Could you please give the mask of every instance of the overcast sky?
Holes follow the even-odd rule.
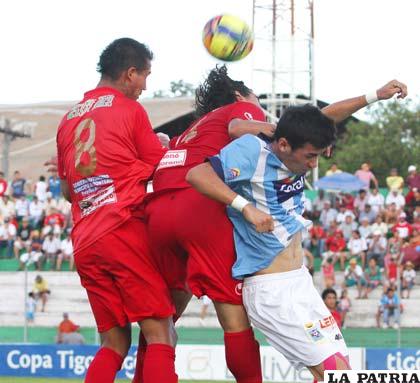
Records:
[[[16,104],[52,101],[79,100],[85,91],[96,86],[99,77],[95,69],[99,55],[105,46],[115,38],[128,36],[148,44],[155,54],[151,76],[144,97],[151,97],[154,91],[168,88],[170,81],[181,79],[197,85],[217,62],[204,49],[201,42],[201,32],[206,21],[217,14],[228,13],[236,15],[251,23],[252,19],[252,0],[117,0],[71,0],[5,0],[0,2],[0,39],[1,43],[0,84],[0,104]],[[330,102],[343,98],[357,95],[378,87],[394,77],[407,83],[412,97],[420,94],[420,59],[418,39],[420,35],[420,0],[315,0],[315,73],[317,98]],[[248,58],[230,65],[229,72],[234,78],[253,82],[252,70],[256,58],[252,52]],[[268,52],[266,56],[258,55],[258,60],[272,60]],[[297,4],[306,0],[295,0]]]

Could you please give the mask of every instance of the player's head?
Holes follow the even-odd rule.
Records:
[[[200,117],[222,106],[230,104],[239,101],[247,101],[259,105],[258,99],[250,88],[249,88],[241,81],[232,80],[227,74],[227,69],[225,65],[220,66],[216,66],[209,74],[205,81],[197,88],[195,102],[196,116]]]
[[[117,88],[123,92],[128,97],[135,100],[139,97],[142,91],[146,89],[146,80],[151,71],[151,61],[153,58],[153,54],[147,46],[131,38],[121,38],[114,41],[107,46],[101,54],[97,67],[97,71],[101,74],[101,79],[117,85]]]
[[[326,288],[322,293],[322,298],[325,304],[329,310],[333,310],[336,308],[337,302],[337,294],[335,290],[331,288]]]
[[[318,108],[308,104],[303,106],[295,106],[287,108],[278,123],[274,136],[273,149],[278,156],[290,171],[299,174],[305,173],[309,170],[318,166],[318,158],[336,141],[336,129],[333,121],[323,114]]]

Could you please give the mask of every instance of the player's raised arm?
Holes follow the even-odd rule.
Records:
[[[261,133],[268,137],[273,137],[277,125],[270,123],[261,121],[251,120],[243,120],[237,118],[230,121],[228,128],[230,138],[237,138],[243,135],[248,134],[258,135]]]
[[[186,179],[196,190],[210,198],[230,206],[243,214],[245,219],[256,227],[257,232],[269,232],[274,230],[274,222],[271,216],[261,211],[244,198],[233,191],[229,186],[225,184],[213,169],[210,163],[205,163],[192,168],[187,174]]]
[[[337,123],[342,121],[357,111],[370,104],[379,100],[386,100],[391,98],[397,94],[397,98],[404,99],[407,95],[407,86],[403,83],[396,80],[392,80],[380,88],[370,94],[368,94],[340,101],[327,106],[322,109],[323,113]]]

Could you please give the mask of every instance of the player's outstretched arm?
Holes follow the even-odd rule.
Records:
[[[261,133],[268,137],[273,137],[277,125],[270,123],[261,121],[253,120],[243,120],[238,118],[234,118],[229,124],[228,128],[229,136],[232,138],[238,138],[246,134],[250,134],[257,135]]]
[[[248,201],[243,198],[236,193],[227,185],[222,181],[209,163],[204,163],[193,168],[187,173],[186,180],[197,190],[208,197],[224,204],[229,205],[242,212],[243,215],[246,220],[255,226],[257,232],[269,232],[274,230],[274,222],[271,216],[259,210]]]
[[[340,101],[327,106],[322,109],[323,113],[337,123],[342,121],[354,113],[371,103],[381,100],[386,100],[391,98],[396,95],[400,99],[407,97],[407,86],[403,83],[396,80],[392,80],[371,94],[369,94]]]

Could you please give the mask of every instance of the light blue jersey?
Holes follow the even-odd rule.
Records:
[[[234,226],[234,235],[237,258],[232,270],[233,277],[241,279],[269,266],[275,257],[288,246],[294,234],[308,226],[312,223],[301,216],[304,210],[304,175],[292,174],[272,151],[268,143],[253,135],[245,135],[223,148],[219,155],[210,158],[210,162],[213,168],[217,173],[231,189],[251,202],[260,210],[274,217],[274,231],[269,233],[258,233],[253,225],[248,222],[239,211],[228,206],[228,215]]]

